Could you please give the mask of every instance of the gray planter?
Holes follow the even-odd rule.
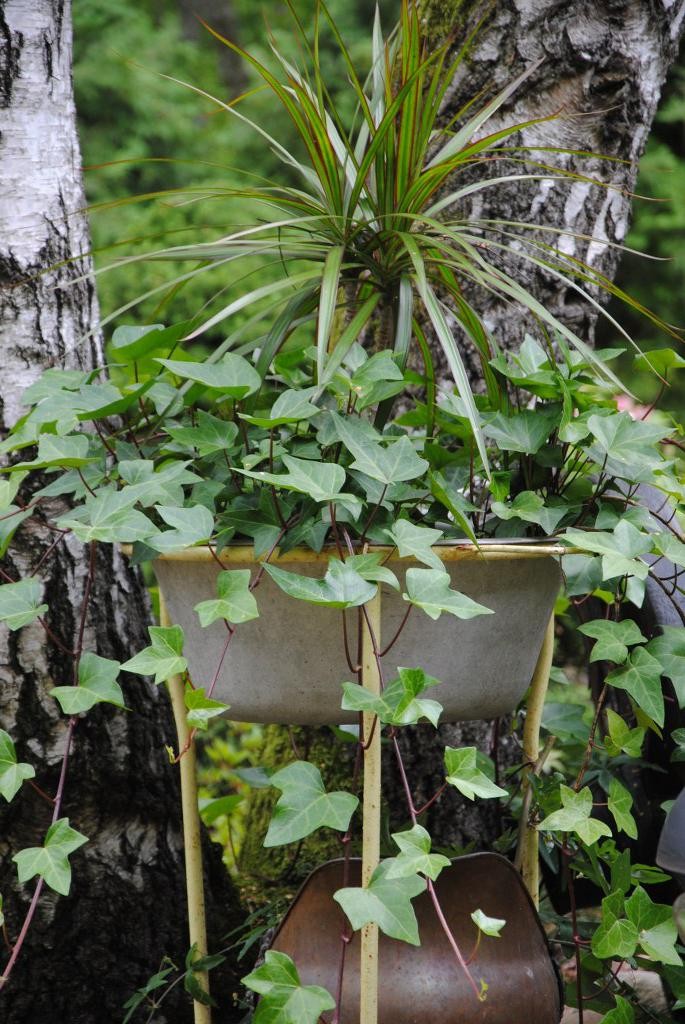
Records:
[[[559,548],[553,545],[516,544],[485,544],[479,551],[470,545],[446,545],[439,548],[454,587],[496,613],[463,621],[445,613],[436,621],[414,608],[400,638],[384,660],[388,680],[394,677],[397,667],[421,667],[442,682],[426,695],[444,704],[443,722],[493,718],[513,709],[528,687],[560,584]],[[237,627],[213,695],[230,705],[229,717],[237,721],[301,724],[354,723],[357,714],[340,710],[341,682],[354,678],[347,667],[344,651],[341,611],[317,607],[286,596],[266,574],[255,593],[261,617]],[[172,622],[183,627],[190,674],[196,686],[208,687],[217,668],[227,635],[221,622],[202,629],[193,608],[196,604],[213,596],[219,567],[207,549],[197,548],[158,558],[153,564]],[[393,637],[408,607],[401,594],[382,586],[382,646]],[[298,550],[278,557],[277,564],[306,575],[322,577],[329,554]],[[221,552],[225,567],[258,569],[250,547],[233,547]],[[346,612],[352,656],[356,653],[357,609]],[[405,570],[417,563],[397,558],[388,563],[403,584]]]

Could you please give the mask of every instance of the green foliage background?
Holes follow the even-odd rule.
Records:
[[[160,75],[176,78],[229,103],[236,95],[222,78],[219,60],[223,47],[200,27],[198,40],[185,37],[179,4],[173,0],[82,0],[74,6],[74,80],[88,201],[91,206],[91,227],[97,265],[102,268],[121,257],[163,246],[213,239],[239,226],[254,223],[248,201],[224,200],[220,189],[250,183],[235,167],[248,168],[258,177],[283,172],[267,143],[208,99]],[[260,5],[247,0],[233,0],[231,7],[238,27],[238,44],[268,61],[270,31],[284,54],[293,54],[295,44],[286,3],[270,0]],[[190,267],[150,262],[108,272],[101,276],[97,287],[104,316]],[[355,58],[366,64],[374,0],[332,0],[329,6]],[[186,284],[165,313],[177,320],[190,319],[222,288],[224,297],[240,293],[241,282],[211,274]],[[269,133],[276,134],[297,155],[299,142],[266,94],[258,92],[239,107]],[[339,87],[339,99],[354,101],[340,53],[324,35],[321,60]],[[140,323],[164,319],[158,296],[119,321]],[[380,0],[385,25],[392,25],[398,13],[393,0]],[[298,0],[294,5],[306,24],[311,18],[311,0]],[[194,193],[172,196],[165,192],[180,189],[197,189]],[[234,57],[236,74],[245,74],[238,57]],[[146,195],[151,197],[134,203],[126,199]],[[250,80],[245,87],[253,90],[257,81]]]
[[[277,164],[266,143],[207,99],[160,76],[171,75],[228,102],[234,97],[219,62],[222,47],[200,27],[196,39],[185,35],[179,0],[79,0],[74,9],[75,60],[74,75],[83,154],[89,203],[94,206],[91,221],[98,266],[104,266],[121,256],[152,247],[213,238],[239,224],[251,223],[249,202],[222,199],[221,188],[240,180],[234,167],[249,167],[255,175],[270,176]],[[674,67],[641,167],[637,192],[651,198],[635,200],[633,225],[626,244],[668,260],[657,264],[629,255],[623,259],[618,284],[676,327],[685,324],[685,67]],[[268,27],[286,53],[295,46],[283,0],[231,0],[239,45],[268,58]],[[157,262],[111,271],[100,277],[99,292],[104,315],[108,314],[185,268]],[[121,319],[149,320],[192,317],[220,288],[226,296],[240,291],[241,282],[212,273],[184,285],[168,311],[157,308],[163,293]],[[373,0],[330,0],[329,6],[355,56],[365,58],[374,7]],[[283,139],[282,117],[263,93],[256,93],[242,108],[269,132],[277,127]],[[631,355],[626,355],[620,371],[642,400],[652,401],[659,385],[652,376],[634,372]],[[322,57],[343,98],[348,93],[346,73],[336,48],[324,45]],[[644,319],[625,325],[644,348],[668,344],[667,339],[650,335]],[[659,404],[678,412],[685,402],[685,391],[682,386],[671,389]],[[129,197],[197,186],[200,192],[178,196],[161,195],[136,203],[124,202]],[[390,26],[398,11],[394,0],[380,0],[384,25]],[[311,0],[296,0],[295,6],[306,24],[311,18]],[[631,320],[625,308],[618,312],[623,320]],[[235,75],[243,74],[235,57]]]

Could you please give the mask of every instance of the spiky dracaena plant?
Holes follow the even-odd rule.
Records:
[[[242,354],[257,350],[256,367],[262,377],[293,330],[309,321],[316,324],[316,366],[320,390],[330,381],[353,344],[375,323],[384,325],[375,335],[404,366],[412,345],[418,346],[428,382],[434,379],[432,357],[422,326],[430,323],[454,379],[486,473],[490,471],[480,419],[460,349],[464,343],[476,346],[490,399],[498,400],[498,385],[489,362],[499,354],[496,341],[465,292],[471,284],[529,311],[547,332],[570,343],[617,389],[623,386],[581,337],[561,321],[514,276],[500,268],[502,254],[536,268],[572,288],[631,340],[594,297],[601,288],[638,308],[637,303],[588,265],[553,245],[558,229],[538,224],[460,217],[459,201],[480,191],[551,177],[588,180],[526,158],[521,146],[505,146],[520,130],[540,121],[521,122],[488,133],[488,124],[539,65],[533,65],[474,113],[479,97],[472,100],[446,124],[439,123],[445,94],[472,40],[450,59],[451,40],[429,53],[416,5],[403,0],[399,28],[384,42],[377,11],[373,29],[371,71],[363,82],[324,2],[317,2],[313,44],[290,6],[307,69],[297,68],[272,44],[275,71],[207,26],[210,32],[249,63],[294,125],[305,157],[299,158],[241,111],[239,100],[228,104],[188,85],[261,135],[298,185],[266,181],[256,186],[220,189],[214,196],[251,201],[256,206],[253,224],[211,242],[165,248],[131,259],[201,261],[199,266],[177,277],[174,285],[214,269],[240,280],[237,264],[281,265],[282,275],[247,290],[196,324],[185,340],[193,340],[222,324],[239,323],[207,358],[211,364],[231,349]],[[352,127],[346,126],[328,90],[319,61],[319,25],[325,19],[343,56],[357,101]],[[491,169],[504,154],[523,164],[519,173],[492,175]],[[169,286],[165,284],[139,297],[139,302]],[[111,320],[135,303],[130,303],[109,315]],[[460,329],[455,332],[448,323],[454,317]]]

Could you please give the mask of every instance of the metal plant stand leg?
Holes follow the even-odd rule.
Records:
[[[381,747],[381,726],[373,714],[365,713],[363,717],[364,737],[367,746],[364,753],[362,877],[362,885],[367,886],[380,860]],[[370,924],[363,927],[361,934],[360,1013],[360,1024],[377,1024],[378,1016],[378,925]],[[374,694],[380,693],[380,675],[378,663],[374,654],[371,629],[376,643],[376,649],[380,649],[381,605],[380,584],[376,596],[365,606],[366,616],[363,621],[362,644],[362,685]]]
[[[539,756],[539,743],[541,720],[552,665],[554,646],[554,615],[552,615],[547,627],[531,684],[523,733],[524,768],[522,778],[523,803],[520,821],[518,845],[515,864],[520,870],[525,884],[536,908],[539,906],[539,835],[535,826],[531,826],[528,820],[532,794],[531,775],[534,773]]]
[[[183,679],[179,674],[170,677],[167,684],[172,704],[177,733],[179,752],[185,750],[180,760],[180,771],[185,863],[190,944],[195,946],[198,958],[207,955],[207,946],[200,821],[197,790],[195,745],[189,742],[190,731],[187,723]],[[211,1007],[194,1000],[194,1024],[211,1024]],[[163,596],[160,589],[160,624],[166,627],[171,625]],[[198,971],[195,976],[201,988],[209,995],[208,975]]]

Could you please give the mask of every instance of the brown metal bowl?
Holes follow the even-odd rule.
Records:
[[[435,885],[445,916],[464,955],[468,957],[476,942],[477,930],[469,915],[479,907],[488,916],[507,920],[499,938],[483,937],[470,969],[478,984],[482,980],[488,985],[485,1001],[478,1002],[450,948],[426,892],[413,901],[419,925],[420,948],[380,935],[378,1024],[559,1024],[562,1006],[559,981],[537,913],[516,869],[504,858],[491,852],[460,857],[441,873]],[[320,985],[335,995],[344,915],[331,896],[343,885],[343,860],[335,860],[318,867],[306,880],[274,938],[271,948],[288,954],[294,960],[303,983]],[[355,933],[346,953],[341,1024],[359,1024],[359,933]],[[351,860],[349,885],[360,885],[361,861]]]

